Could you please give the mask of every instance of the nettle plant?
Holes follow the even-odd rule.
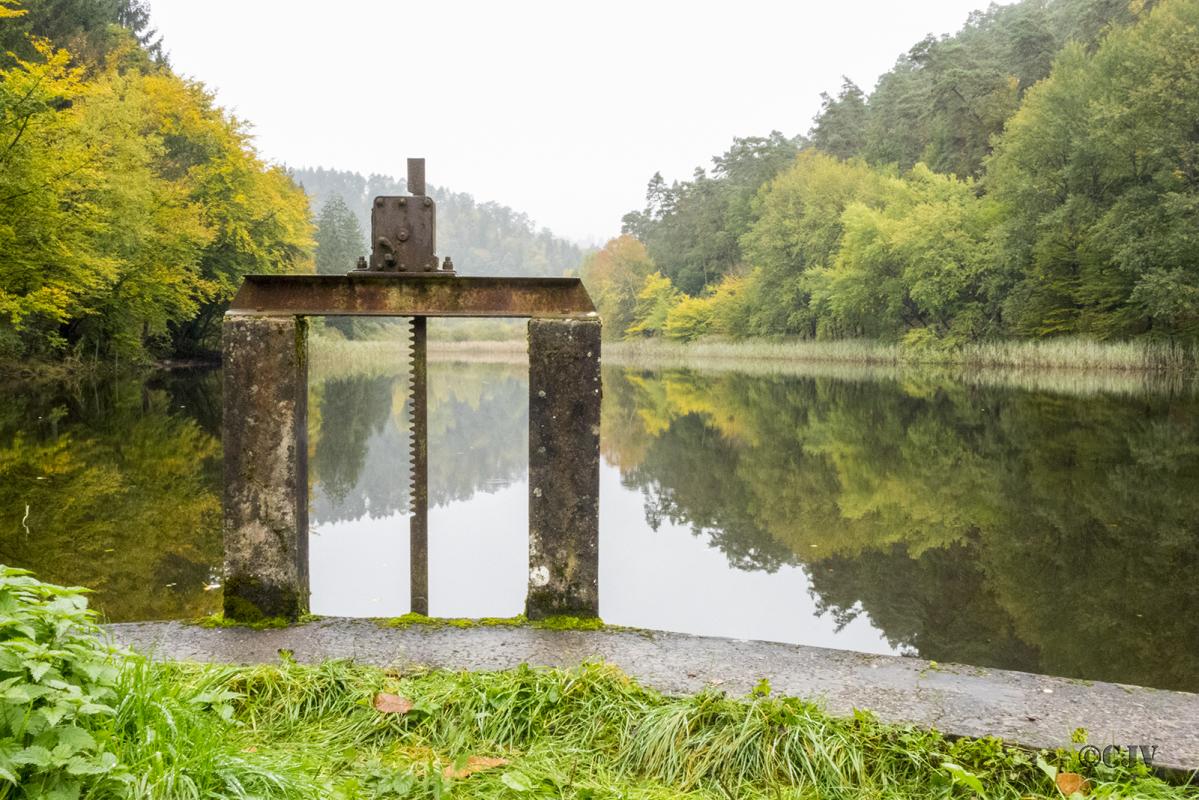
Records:
[[[117,651],[102,645],[94,618],[81,591],[42,583],[25,571],[0,565],[0,798],[10,797],[14,786],[19,797],[69,799],[101,781],[123,781],[116,756],[104,747],[110,717],[115,713],[116,686],[120,673]]]

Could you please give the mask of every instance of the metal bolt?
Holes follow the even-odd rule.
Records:
[[[363,256],[359,256],[357,260],[357,264],[356,266],[358,270],[367,270],[367,259]]]
[[[409,237],[409,233],[407,229],[401,229],[396,237],[402,242],[407,241]]]
[[[429,207],[431,206],[433,202],[431,198],[427,197],[425,197],[423,201],[423,203],[425,207]]]
[[[382,197],[379,197],[375,199],[375,206],[380,208],[384,206],[384,201]]]
[[[450,257],[448,255],[444,260],[442,267],[443,270],[449,271],[453,271],[454,267],[453,263]]]
[[[406,206],[407,204],[407,198],[401,196],[398,200],[399,205],[402,206]]]

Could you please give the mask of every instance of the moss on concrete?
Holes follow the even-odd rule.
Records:
[[[588,630],[621,629],[616,626],[608,626],[599,617],[580,617],[560,615],[546,617],[532,622],[532,627],[536,628],[554,630]]]
[[[502,618],[496,617],[472,618],[439,618],[413,613],[409,613],[398,617],[375,620],[382,627],[402,628],[421,626],[443,628],[518,627],[525,626],[537,629],[556,630],[579,630],[583,631],[612,630],[628,631],[633,629],[605,624],[601,619],[594,617],[580,617],[560,615],[532,621],[523,615]]]
[[[416,613],[408,613],[397,617],[380,619],[375,621],[383,627],[404,628],[416,626],[463,628],[486,627],[514,627],[526,624],[527,621],[523,615],[506,618],[491,617],[479,618],[438,618]]]
[[[255,630],[278,629],[307,623],[319,620],[319,616],[310,614],[304,615],[294,621],[278,616],[260,618],[252,622],[229,618],[218,612],[195,620],[191,623],[206,628],[245,628]]]
[[[400,629],[414,627],[445,628],[465,629],[495,627],[526,627],[535,629],[559,631],[599,631],[632,632],[652,637],[652,632],[643,629],[606,624],[600,618],[560,615],[538,620],[530,620],[522,614],[511,617],[447,618],[432,617],[416,613],[408,613],[397,617],[373,619],[375,623],[381,627]],[[195,625],[206,628],[244,628],[254,630],[279,629],[306,624],[322,619],[319,615],[306,614],[293,621],[281,616],[263,617],[248,621],[216,613],[190,621]]]

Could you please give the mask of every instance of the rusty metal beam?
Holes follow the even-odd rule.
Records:
[[[248,275],[231,303],[230,312],[249,314],[311,316],[373,316],[595,318],[595,306],[578,278],[463,277],[431,274],[398,277],[394,274],[355,273],[348,275]]]

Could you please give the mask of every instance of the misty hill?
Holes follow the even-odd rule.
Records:
[[[561,276],[578,267],[584,254],[582,247],[556,236],[546,228],[538,229],[527,215],[495,202],[479,203],[469,194],[429,185],[428,191],[438,205],[437,251],[440,256],[451,256],[459,274],[477,275]],[[364,235],[363,246],[370,227],[370,204],[375,196],[407,194],[406,180],[378,174],[365,177],[355,172],[318,168],[296,168],[291,170],[294,179],[308,193],[314,214],[319,216],[326,203],[339,196],[354,215]]]

